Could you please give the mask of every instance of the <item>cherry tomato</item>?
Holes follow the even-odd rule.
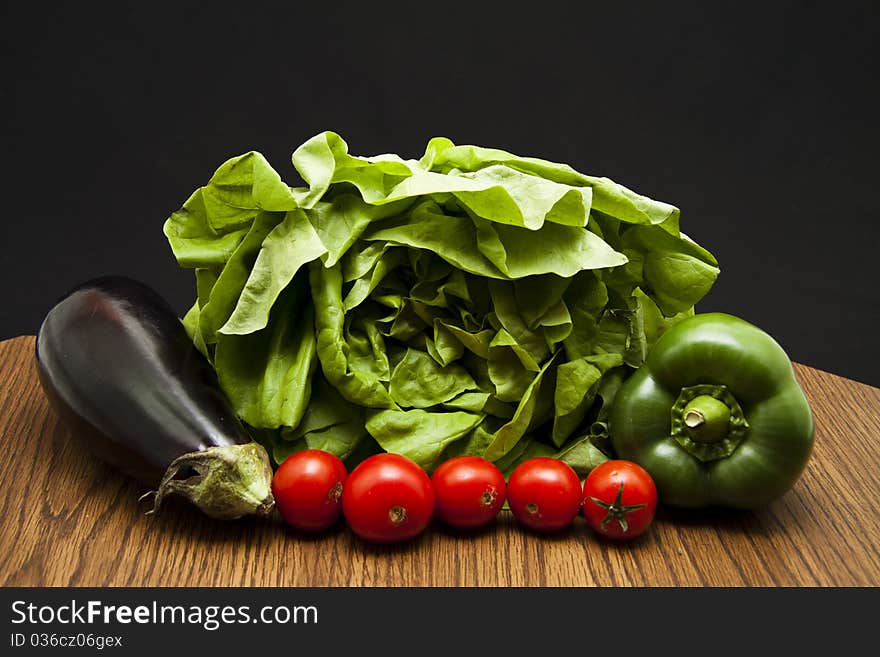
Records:
[[[599,465],[591,471],[584,483],[583,511],[589,525],[598,533],[609,538],[621,540],[634,538],[646,530],[653,520],[657,504],[657,490],[654,482],[649,473],[636,463],[625,460],[610,460]]]
[[[582,501],[582,490],[579,478],[570,466],[559,460],[547,457],[535,457],[525,461],[515,468],[508,480],[507,492],[508,504],[517,521],[529,528],[540,531],[554,531],[568,526],[578,514]]]
[[[335,455],[325,451],[308,449],[294,453],[283,461],[273,476],[272,489],[277,509],[286,523],[298,529],[306,531],[318,531],[326,529],[335,523],[342,513],[341,498],[344,483],[347,477],[347,471],[342,461]]]
[[[446,460],[437,467],[431,478],[435,493],[436,503],[435,511],[439,519],[448,525],[459,528],[475,528],[486,524],[495,519],[503,506],[506,495],[506,486],[503,474],[499,468],[487,459],[476,456],[461,456]]]
[[[389,453],[380,453],[365,459],[350,474],[343,487],[343,512],[346,520],[353,532],[363,539],[371,542],[390,543],[411,539],[423,531],[432,518],[434,507],[434,494],[430,479],[423,469],[413,461],[401,455]]]

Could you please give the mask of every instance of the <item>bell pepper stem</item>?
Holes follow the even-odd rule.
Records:
[[[697,428],[705,423],[705,417],[702,412],[697,409],[690,409],[685,416],[684,421],[687,427],[693,429]]]
[[[749,426],[741,407],[736,399],[724,385],[716,384],[699,384],[683,388],[671,409],[670,423],[671,437],[686,451],[700,461],[710,461],[726,457],[733,453],[748,432]]]
[[[719,441],[726,437],[729,433],[731,410],[725,403],[709,395],[699,395],[689,402],[683,411],[683,420],[685,429],[692,440],[703,443]]]

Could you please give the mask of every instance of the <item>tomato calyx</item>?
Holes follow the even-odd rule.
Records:
[[[622,498],[625,483],[621,482],[616,496],[614,502],[610,504],[592,496],[589,497],[590,500],[606,510],[606,514],[601,523],[601,529],[605,529],[612,521],[616,521],[624,533],[628,532],[629,526],[626,517],[628,513],[645,508],[648,504],[644,503],[629,505],[623,505]]]

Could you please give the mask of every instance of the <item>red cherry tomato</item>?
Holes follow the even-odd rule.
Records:
[[[431,478],[434,489],[436,502],[435,511],[438,518],[448,525],[459,528],[475,528],[486,524],[495,519],[503,506],[506,495],[506,486],[503,474],[499,468],[487,459],[476,456],[461,456],[446,460],[437,467]]]
[[[326,529],[335,523],[342,513],[341,498],[344,483],[347,477],[347,471],[341,460],[333,454],[325,451],[308,449],[294,453],[283,461],[273,476],[272,489],[276,507],[286,523],[298,529],[306,531],[318,531]]]
[[[649,473],[636,463],[625,460],[610,460],[599,465],[591,471],[584,483],[583,511],[589,525],[600,535],[619,540],[634,538],[644,532],[653,521],[657,504],[657,490],[654,482]]]
[[[551,531],[560,529],[569,525],[577,515],[582,502],[582,490],[579,478],[570,466],[559,460],[547,457],[535,457],[525,461],[515,468],[508,479],[507,492],[508,504],[517,521],[525,526],[538,531]]]
[[[365,459],[350,474],[343,487],[343,512],[350,529],[361,538],[370,542],[389,543],[411,539],[423,531],[432,518],[434,507],[434,494],[429,477],[421,467],[406,457],[390,453],[380,453]]]

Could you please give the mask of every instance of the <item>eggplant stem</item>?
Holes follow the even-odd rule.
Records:
[[[138,497],[138,503],[142,502],[146,499],[151,496],[155,497],[157,491],[150,490]],[[155,510],[155,506],[154,505],[145,512],[145,516],[153,515]]]
[[[214,447],[201,451],[184,454],[173,461],[166,470],[157,489],[141,497],[143,499],[150,494],[154,495],[152,508],[148,515],[158,512],[165,498],[171,495],[181,496],[197,506],[208,516],[223,519],[235,519],[247,515],[268,516],[272,511],[275,503],[270,489],[273,473],[266,450],[256,442]],[[196,471],[197,475],[182,479],[176,477],[188,467]]]

